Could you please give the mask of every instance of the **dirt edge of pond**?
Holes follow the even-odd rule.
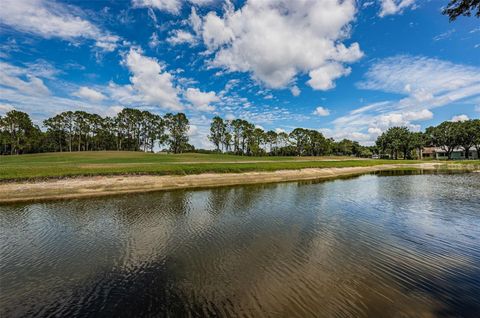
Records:
[[[462,165],[433,163],[422,163],[420,164],[392,164],[363,167],[328,168],[311,168],[296,170],[283,170],[268,172],[222,173],[213,173],[179,176],[157,176],[153,175],[131,176],[101,176],[72,178],[34,182],[20,182],[0,184],[0,204],[22,202],[30,202],[50,200],[68,199],[147,192],[182,189],[205,188],[239,185],[300,181],[317,180],[356,175],[373,172],[400,169],[445,170],[469,170],[473,171],[477,168]]]

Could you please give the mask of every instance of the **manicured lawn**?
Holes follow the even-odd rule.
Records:
[[[210,172],[224,172],[271,171],[285,169],[367,166],[383,164],[404,163],[418,163],[422,161],[402,160],[362,160],[346,157],[251,157],[216,154],[200,154],[192,153],[175,155],[171,154],[156,154],[137,152],[122,152],[111,151],[107,152],[89,152],[55,153],[9,156],[0,156],[0,180],[42,179],[43,178],[77,176],[108,175],[137,174],[156,174],[160,175],[177,174],[194,174]],[[475,164],[480,165],[480,161],[470,161],[466,162],[452,162],[456,164]]]

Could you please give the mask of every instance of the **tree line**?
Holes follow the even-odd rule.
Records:
[[[443,150],[449,159],[451,159],[453,151],[459,147],[462,147],[465,154],[465,159],[469,159],[470,150],[475,149],[479,155],[480,151],[480,119],[469,120],[454,122],[446,121],[436,126],[429,127],[423,132],[412,132],[406,127],[394,127],[390,128],[376,139],[376,144],[377,152],[397,160],[400,156],[404,159],[410,159],[417,157],[423,147],[438,147]]]
[[[132,108],[125,108],[113,117],[104,117],[83,111],[65,111],[43,121],[44,131],[34,124],[27,113],[13,110],[0,117],[0,154],[20,154],[27,153],[114,150],[153,152],[156,146],[173,153],[190,152],[196,150],[189,143],[188,133],[189,129],[189,120],[184,113],[168,113],[163,116]],[[214,151],[247,156],[313,156],[336,155],[364,157],[370,157],[374,154],[394,159],[417,159],[423,147],[441,147],[450,160],[454,150],[459,147],[463,148],[467,160],[471,149],[480,150],[480,119],[456,122],[446,121],[436,126],[430,127],[423,132],[412,132],[406,127],[392,127],[379,136],[373,146],[367,147],[348,139],[337,141],[326,137],[316,129],[295,128],[289,134],[283,131],[265,130],[243,119],[225,120],[218,116],[211,120],[209,139],[215,147]]]
[[[331,138],[327,138],[320,132],[316,130],[300,128],[296,128],[289,133],[270,130],[266,131],[243,119],[225,120],[217,115],[212,120],[210,128],[210,133],[208,137],[215,147],[215,152],[222,152],[239,155],[254,156],[268,155],[275,156],[290,156],[294,155],[298,156],[351,155],[361,157],[367,157],[372,155],[372,150],[368,147],[362,146],[357,142],[346,139],[336,142]]]
[[[189,121],[185,114],[181,113],[174,114],[168,113],[162,117],[151,112],[128,108],[125,108],[114,117],[104,117],[83,111],[65,111],[43,121],[44,131],[34,124],[27,113],[15,110],[7,112],[5,116],[0,118],[0,154],[14,154],[48,152],[113,150],[144,151],[153,151],[155,146],[164,147],[175,154],[193,150],[193,146],[188,143]]]

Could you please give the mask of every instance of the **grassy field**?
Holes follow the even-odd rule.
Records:
[[[222,173],[231,172],[264,171],[271,171],[287,169],[345,167],[368,166],[383,164],[404,163],[418,163],[422,161],[386,160],[360,160],[348,157],[250,157],[216,154],[200,154],[192,153],[176,155],[170,154],[158,154],[135,152],[122,152],[111,151],[107,152],[95,152],[51,153],[14,156],[0,156],[0,181],[66,177],[75,176],[140,174],[176,175],[193,174],[212,172]],[[480,165],[480,161],[455,161],[456,164],[475,164]]]

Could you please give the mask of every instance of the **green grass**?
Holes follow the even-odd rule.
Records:
[[[0,181],[69,177],[74,176],[144,174],[170,175],[196,174],[211,172],[221,173],[255,171],[272,171],[286,169],[318,168],[341,167],[368,166],[383,164],[402,163],[418,163],[423,161],[401,160],[359,160],[347,157],[251,157],[216,154],[200,154],[192,153],[176,155],[170,154],[156,154],[136,152],[123,152],[110,151],[106,152],[91,152],[53,153],[11,156],[0,156]],[[451,163],[460,164],[475,164],[480,165],[480,160],[464,162],[456,161]]]

